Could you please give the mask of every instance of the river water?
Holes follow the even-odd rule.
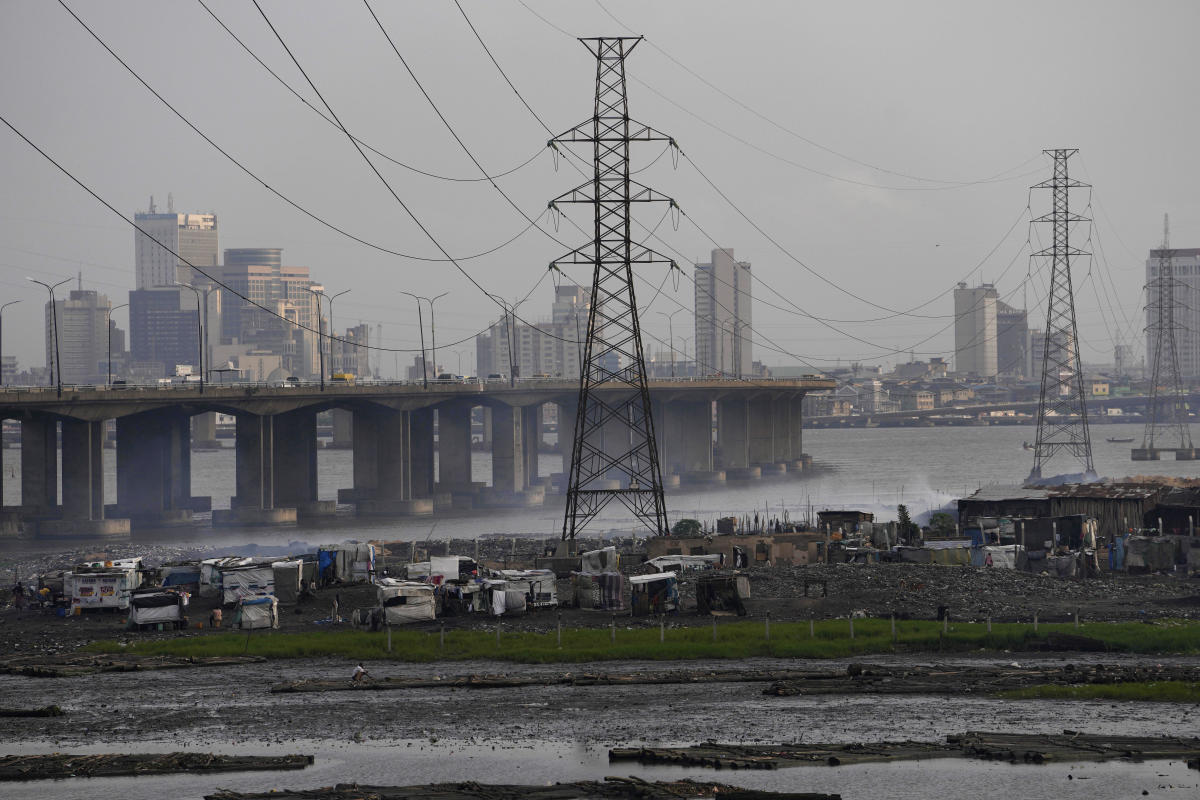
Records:
[[[813,471],[774,479],[730,483],[701,490],[674,490],[667,493],[669,518],[692,517],[711,521],[719,516],[759,512],[803,518],[809,511],[848,506],[877,513],[877,519],[894,519],[897,504],[905,503],[916,516],[942,507],[985,484],[1022,482],[1032,466],[1032,455],[1021,444],[1034,438],[1034,428],[1026,426],[985,427],[829,429],[805,431],[805,451],[815,459]],[[213,529],[204,525],[184,532],[142,532],[134,537],[147,542],[226,544],[239,543],[281,544],[299,540],[311,542],[386,537],[392,540],[424,539],[429,535],[434,519],[362,520],[346,515],[293,529]],[[545,507],[528,510],[440,515],[435,536],[465,538],[496,533],[555,536],[562,528],[563,498],[549,495]],[[1129,456],[1131,444],[1106,442],[1107,437],[1132,437],[1140,443],[1141,425],[1111,424],[1092,427],[1096,472],[1111,478],[1145,473],[1200,478],[1200,462],[1131,462]],[[212,495],[214,508],[227,508],[234,489],[234,452],[230,446],[222,450],[193,452],[193,495]],[[321,448],[318,452],[318,491],[320,499],[335,499],[338,489],[352,486],[352,451]],[[5,504],[20,503],[19,449],[3,450]],[[597,531],[630,531],[633,527],[615,503],[592,526]],[[104,450],[107,502],[115,502],[115,450]],[[473,479],[490,483],[491,454],[473,452]],[[562,458],[556,454],[541,454],[539,472],[543,475],[562,471]],[[1075,472],[1078,466],[1063,458],[1054,471]]]

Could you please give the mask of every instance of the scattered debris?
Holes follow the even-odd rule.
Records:
[[[104,672],[125,672],[258,663],[265,661],[263,657],[251,656],[186,657],[82,654],[68,655],[38,654],[0,658],[0,674],[16,675],[46,678],[74,677]]]
[[[22,717],[26,718],[47,717],[57,717],[62,716],[66,713],[57,705],[50,705],[37,708],[22,709],[20,708],[0,708],[0,717]]]
[[[0,781],[22,781],[82,777],[158,775],[188,772],[270,771],[305,768],[313,763],[313,755],[259,756],[239,756],[177,752],[152,754],[107,754],[83,755],[61,754],[0,756]]]

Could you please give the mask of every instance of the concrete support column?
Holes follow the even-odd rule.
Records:
[[[354,444],[353,429],[354,413],[345,409],[333,409],[331,413],[332,421],[332,447],[339,449],[347,449],[352,448]]]
[[[544,418],[542,405],[521,407],[522,420],[524,467],[524,486],[528,487],[537,483],[539,475],[539,460]]]
[[[601,447],[606,456],[624,463],[629,464],[629,460],[621,458],[631,450],[632,444],[632,431],[628,423],[628,417],[618,417],[614,416],[602,425],[601,432]],[[612,468],[605,474],[605,478],[612,480],[620,480],[622,487],[628,481],[628,475],[620,469]],[[613,398],[605,398],[617,405],[617,400]],[[623,414],[628,414],[628,407],[623,407]]]
[[[749,463],[753,465],[773,465],[776,460],[774,417],[772,398],[766,394],[748,399],[747,403],[748,411],[748,441]]]
[[[23,419],[21,425],[21,464],[22,478],[21,505],[34,514],[45,514],[57,507],[58,489],[58,422],[52,418],[38,416]]]
[[[380,412],[375,418],[376,447],[375,456],[375,488],[374,499],[381,503],[393,503],[410,499],[413,495],[412,486],[412,446],[409,411]]]
[[[275,507],[274,451],[275,447],[275,417],[268,415],[240,414],[236,418],[236,438],[235,453],[237,494],[232,504],[235,509],[248,508],[267,510]]]
[[[216,441],[216,412],[208,412],[192,416],[191,421],[191,439],[194,444],[202,446],[212,446]]]
[[[62,422],[62,464],[63,514],[64,518],[87,520],[104,520],[104,489],[103,456],[104,422],[68,419]]]
[[[430,485],[425,495],[418,495],[414,484],[422,480],[432,484],[432,409],[426,409],[423,418],[417,418],[422,431],[425,465],[423,479],[416,463],[414,421],[419,412],[376,410],[354,411],[354,499],[359,516],[406,516],[431,514],[435,510]]]
[[[569,472],[571,463],[573,445],[577,421],[578,407],[577,401],[573,400],[568,402],[559,402],[558,407],[558,428],[557,441],[563,464],[562,470],[564,474]]]
[[[444,404],[437,409],[438,421],[438,481],[442,492],[469,491],[472,485],[471,417],[472,406],[465,402]]]
[[[339,502],[348,502],[355,503],[375,496],[378,488],[378,463],[380,412],[374,412],[356,408],[352,413],[353,418],[352,427],[353,450],[352,459],[352,488],[348,490],[339,490]]]
[[[789,469],[799,470],[807,467],[810,461],[803,451],[803,395],[782,402],[788,403],[790,422],[788,432],[788,438],[790,443],[791,459]]]
[[[192,513],[191,488],[191,429],[189,417],[181,412],[166,410],[145,412],[117,419],[117,515],[130,518],[135,525],[150,527],[190,524]]]
[[[663,439],[667,444],[667,456],[662,468],[678,475],[687,483],[703,483],[724,480],[724,473],[714,470],[712,430],[712,401],[689,401],[677,400],[665,404],[662,417]]]
[[[772,424],[774,432],[774,461],[785,465],[797,456],[793,456],[792,451],[791,417],[792,399],[788,397],[777,397],[771,400],[771,408]]]
[[[434,411],[431,407],[408,412],[410,422],[412,478],[411,483],[411,498],[432,498],[434,487],[434,455],[433,426]]]
[[[492,410],[490,406],[482,406],[482,443],[486,448],[490,448],[493,442],[493,429]]]
[[[651,399],[651,411],[654,429],[654,435],[663,485],[665,489],[677,488],[680,484],[682,470],[678,469],[676,455],[680,448],[680,443],[678,439],[672,440],[667,436],[667,420],[666,403],[662,401]]]
[[[523,424],[522,409],[508,406],[499,406],[493,409],[493,448],[492,452],[493,490],[500,495],[509,495],[522,491],[525,487],[525,470]]]
[[[271,470],[274,480],[274,502],[281,506],[307,510],[317,501],[317,424],[315,411],[298,410],[277,415],[273,419],[274,443]]]
[[[722,462],[725,470],[745,468],[749,466],[749,407],[744,397],[735,396],[718,399],[718,429],[717,436],[722,456]]]

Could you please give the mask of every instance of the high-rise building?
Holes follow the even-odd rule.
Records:
[[[161,377],[173,375],[178,364],[199,367],[199,352],[197,310],[194,296],[185,289],[174,287],[151,288],[129,292],[130,346],[130,370],[135,373]]]
[[[324,288],[311,280],[308,267],[283,266],[281,248],[241,248],[225,250],[224,263],[220,269],[223,282],[230,290],[222,290],[221,323],[221,345],[245,345],[259,352],[271,352],[282,356],[285,369],[295,376],[306,377],[316,375],[321,367],[318,341],[322,341],[327,356],[330,350],[328,340],[318,334],[325,324],[314,292]]]
[[[70,290],[68,298],[56,300],[60,370],[63,383],[80,384],[103,382],[106,374],[108,314],[112,305],[106,296],[81,287],[76,290]],[[46,365],[53,365],[54,346],[51,305],[48,301],[45,305],[45,341]]]
[[[992,284],[985,283],[976,288],[968,288],[966,283],[960,282],[954,292],[955,325],[955,372],[965,375],[973,375],[983,378],[994,378],[998,373],[998,326],[997,313],[998,293]]]
[[[749,374],[752,368],[752,275],[750,262],[735,261],[733,248],[712,250],[710,262],[695,264],[695,358],[697,371],[701,374],[720,374],[738,376]]]
[[[185,261],[211,273],[218,266],[218,231],[216,215],[211,213],[175,213],[172,202],[168,200],[168,213],[157,213],[152,197],[149,212],[136,212],[134,221],[139,230],[135,230],[135,272],[137,290],[172,285],[176,282],[191,283],[202,277],[194,273]],[[178,259],[165,247],[179,255]]]
[[[1053,362],[1070,365],[1074,363],[1076,342],[1072,336],[1055,335],[1052,339],[1052,348],[1050,352],[1050,357]],[[1030,374],[1040,374],[1046,354],[1046,334],[1044,330],[1036,330],[1031,333],[1030,340],[1031,363],[1033,372]],[[1067,368],[1063,368],[1059,370],[1060,376],[1066,377],[1071,371]],[[1063,387],[1064,393],[1067,387]]]
[[[346,329],[340,337],[341,341],[332,341],[330,349],[331,373],[348,373],[360,377],[371,376],[369,354],[369,327],[366,323]]]
[[[1172,272],[1174,276],[1174,321],[1180,376],[1186,379],[1200,377],[1200,248],[1171,248]],[[1146,286],[1153,286],[1157,278],[1163,255],[1163,250],[1155,249],[1150,251],[1146,264]],[[1146,330],[1156,330],[1158,324],[1157,313],[1153,303],[1147,303],[1146,314]],[[1153,364],[1154,336],[1146,336],[1146,370]]]
[[[1001,301],[997,301],[997,370],[1000,375],[1027,377],[1033,374],[1030,361],[1029,332],[1027,311],[1010,306]]]

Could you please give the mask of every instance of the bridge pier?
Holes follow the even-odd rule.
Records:
[[[353,447],[353,412],[345,409],[336,408],[331,411],[332,425],[332,447],[338,449],[349,449]]]
[[[236,495],[231,498],[231,507],[227,510],[213,510],[213,524],[223,526],[264,526],[294,523],[297,519],[297,510],[295,506],[276,507],[276,490],[275,459],[276,445],[275,416],[250,414],[236,415],[235,467]]]
[[[336,511],[336,501],[320,501],[317,491],[317,427],[316,412],[302,409],[276,415],[273,419],[274,444],[271,471],[275,485],[275,502],[284,507],[294,507],[298,517],[332,516]]]
[[[354,413],[354,481],[353,498],[358,516],[404,516],[433,514],[433,496],[414,497],[412,412],[383,409],[356,409]],[[432,423],[430,419],[429,430],[429,446],[432,451]]]
[[[761,469],[750,464],[750,404],[744,396],[726,396],[717,400],[718,416],[718,443],[721,453],[721,462],[728,480],[747,480],[761,477]]]
[[[544,500],[544,487],[531,487],[528,482],[527,473],[528,461],[526,453],[528,438],[525,431],[527,418],[526,409],[514,406],[499,405],[492,408],[493,445],[492,452],[492,488],[480,497],[485,505],[496,507],[523,507],[540,505]]]
[[[713,445],[712,400],[693,401],[677,400],[665,405],[660,423],[664,430],[662,438],[667,444],[668,457],[664,464],[670,464],[670,470],[679,477],[681,483],[689,485],[706,485],[726,481],[725,471],[715,469]]]
[[[465,510],[473,508],[476,489],[472,481],[471,423],[473,404],[468,401],[447,403],[437,408],[438,442],[438,471],[437,496],[449,495],[451,508]]]
[[[660,400],[651,399],[655,439],[662,479],[664,489],[674,489],[679,487],[681,480],[680,475],[682,471],[673,455],[674,451],[679,445],[679,439],[672,440],[667,436],[666,417],[666,403]]]
[[[105,519],[103,456],[104,422],[64,419],[62,423],[62,483],[63,497],[61,518],[38,521],[37,537],[46,539],[112,537],[128,537],[130,530],[130,519]]]
[[[144,412],[116,419],[117,455],[117,503],[110,513],[129,518],[133,526],[150,528],[184,526],[192,524],[190,421],[186,413],[178,410],[169,409]]]
[[[54,513],[58,503],[58,425],[56,419],[46,416],[34,415],[23,418],[21,422],[21,504],[26,513],[36,516],[43,516]]]
[[[199,448],[212,449],[219,447],[216,438],[216,412],[206,412],[192,417],[191,422],[191,436],[193,445]]]

